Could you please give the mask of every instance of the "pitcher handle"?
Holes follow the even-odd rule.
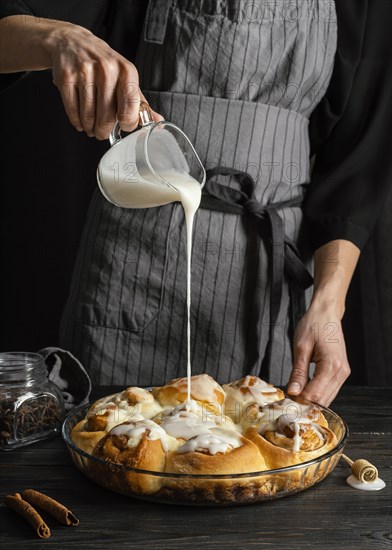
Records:
[[[154,123],[151,109],[148,103],[144,101],[141,101],[139,107],[139,126],[144,127],[152,123]],[[118,142],[122,140],[121,132],[121,128],[120,124],[117,120],[116,123],[109,137],[110,145],[112,146]]]

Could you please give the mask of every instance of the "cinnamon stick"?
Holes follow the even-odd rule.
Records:
[[[33,528],[37,534],[41,538],[49,538],[51,534],[50,530],[40,515],[29,503],[22,499],[21,495],[19,493],[15,493],[15,495],[7,495],[5,498],[5,504],[25,519]]]
[[[59,502],[42,493],[32,489],[25,489],[22,493],[23,498],[31,504],[43,510],[56,519],[56,520],[64,525],[71,526],[76,526],[79,524],[79,520],[74,516],[72,512]]]

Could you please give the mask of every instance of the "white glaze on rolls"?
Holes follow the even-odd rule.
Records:
[[[240,389],[246,388],[252,396],[255,402],[260,404],[264,404],[269,403],[276,400],[276,394],[278,393],[278,389],[273,386],[260,378],[247,375],[244,379],[242,384],[240,385]]]
[[[104,404],[101,404],[97,407],[90,410],[87,416],[87,420],[95,416],[103,416],[106,420],[106,425],[105,430],[108,431],[117,425],[127,421],[138,421],[144,419],[144,416],[134,408],[130,408],[122,403],[121,402],[117,404],[110,401]]]
[[[230,416],[236,423],[240,423],[243,419],[246,422],[250,420],[248,413],[253,404],[258,405],[260,409],[269,404],[284,398],[284,394],[281,390],[266,382],[260,378],[252,375],[247,375],[242,379],[223,386],[226,396],[224,407],[225,414]],[[253,416],[252,421],[257,420]]]
[[[168,434],[160,426],[151,420],[145,419],[137,422],[133,422],[121,424],[115,427],[111,430],[109,435],[120,436],[124,435],[128,437],[127,447],[136,447],[140,441],[143,435],[147,432],[147,439],[152,440],[160,440],[163,449],[166,453],[169,449]]]
[[[246,460],[248,451],[255,458],[255,444],[261,460],[255,471],[269,468],[266,462],[274,467],[298,463],[307,456],[316,457],[319,449],[330,448],[334,441],[332,432],[327,429],[328,424],[317,406],[310,404],[302,404],[289,398],[263,405],[251,404],[257,411],[257,423],[250,427],[242,422],[237,424],[229,417],[222,414],[224,402],[219,414],[209,408],[204,400],[215,395],[220,386],[207,375],[199,375],[194,391],[201,400],[187,400],[187,384],[185,378],[174,380],[161,388],[156,388],[151,392],[138,388],[128,388],[120,393],[101,400],[90,409],[88,417],[99,412],[106,414],[106,428],[101,433],[110,437],[105,449],[110,449],[115,459],[117,450],[126,449],[133,452],[128,455],[122,454],[122,460],[134,460],[136,456],[153,466],[155,462],[142,459],[143,449],[148,448],[150,453],[156,453],[154,446],[145,446],[146,442],[159,440],[164,454],[172,467],[192,469],[196,455],[200,453],[199,469],[208,468],[206,461],[210,455],[215,461],[211,468],[220,470],[229,468],[229,457],[232,453]],[[131,402],[146,407],[143,414],[136,412]],[[178,401],[177,391],[184,400],[175,406],[167,405],[167,401]],[[252,378],[253,386],[263,388],[265,383]],[[225,460],[225,466],[219,466],[219,453]],[[149,419],[150,411],[160,411]],[[182,457],[177,463],[172,454]],[[243,396],[245,401],[250,395],[247,391]],[[128,418],[129,410],[134,414],[133,418]],[[187,467],[186,456],[189,452],[189,463]],[[232,458],[230,463],[236,463],[237,458]],[[91,438],[98,438],[98,431]],[[257,438],[265,440],[262,445]],[[273,394],[267,385],[268,394]],[[239,450],[245,445],[248,450]],[[143,445],[138,448],[143,439]]]
[[[269,405],[264,408],[260,415],[260,424],[258,430],[261,435],[268,431],[276,432],[277,436],[285,437],[288,431],[294,432],[292,440],[292,452],[299,452],[302,445],[302,435],[306,429],[311,428],[318,439],[320,448],[324,444],[325,438],[322,426],[318,425],[316,422],[320,416],[320,410],[313,405],[305,405],[294,401],[289,398],[286,398],[278,402]]]
[[[195,400],[201,403],[206,407],[213,411],[217,414],[221,414],[221,405],[225,398],[225,393],[222,387],[210,376],[206,374],[191,376],[191,395],[189,400],[188,395],[188,379],[185,377],[172,380],[162,387],[157,387],[152,390],[155,397],[163,406],[168,406],[172,407],[177,405],[186,401]]]
[[[195,436],[209,433],[210,429],[216,427],[216,423],[210,419],[204,418],[202,409],[195,400],[190,401],[179,405],[173,409],[169,409],[163,412],[160,422],[160,425],[170,436],[187,440]]]
[[[130,421],[142,418],[151,418],[161,411],[162,407],[150,392],[142,388],[134,387],[130,387],[119,393],[108,396],[97,401],[89,410],[88,415],[96,414],[100,415],[104,414],[108,406],[116,406],[119,410],[127,412],[125,417],[123,412],[119,413],[120,421],[116,422],[117,424],[128,420]]]
[[[214,455],[218,453],[225,453],[233,449],[240,447],[243,443],[239,434],[235,431],[231,432],[217,428],[211,430],[207,433],[198,435],[190,439],[183,445],[177,449],[177,453],[200,452],[206,452],[211,455]]]
[[[179,405],[172,409],[168,409],[161,414],[158,422],[167,434],[178,439],[183,439],[188,442],[178,448],[176,452],[183,453],[194,451],[207,452],[212,455],[219,452],[225,453],[230,449],[236,448],[242,445],[240,435],[234,423],[229,418],[222,418],[213,414],[206,414],[202,407],[194,400]]]
[[[149,440],[160,440],[164,451],[175,450],[180,453],[195,451],[206,452],[212,455],[219,453],[225,453],[229,450],[236,448],[242,445],[241,437],[235,425],[229,421],[226,425],[221,419],[212,414],[204,418],[202,408],[196,401],[192,400],[162,412],[157,419],[157,422],[149,419],[141,419],[137,421],[123,423],[111,429],[109,435],[116,436],[124,436],[128,437],[127,447],[136,447],[146,432]],[[187,441],[181,445],[181,440]]]

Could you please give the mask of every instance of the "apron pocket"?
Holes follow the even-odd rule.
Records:
[[[124,209],[112,206],[97,192],[92,202],[74,274],[70,297],[65,312],[65,316],[86,325],[139,332],[145,329],[157,316],[161,308],[165,281],[167,259],[174,205],[145,209]]]

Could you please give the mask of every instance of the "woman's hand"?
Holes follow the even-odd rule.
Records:
[[[88,136],[103,140],[108,138],[117,118],[123,131],[133,131],[138,123],[140,101],[145,99],[139,88],[139,80],[138,73],[134,65],[115,51],[105,42],[83,27],[66,22],[28,16],[11,16],[1,20],[2,54],[0,61],[0,72],[5,73],[52,69],[53,81],[60,92],[66,113],[71,123],[77,130],[86,132]],[[154,121],[163,120],[160,115],[153,112]]]
[[[350,373],[341,321],[344,314],[346,297],[350,282],[360,255],[359,249],[351,242],[344,240],[336,240],[324,245],[317,250],[315,256],[315,270],[314,291],[311,305],[297,327],[294,342],[294,364],[287,390],[290,395],[297,395],[326,406],[330,405]],[[313,378],[309,381],[309,366],[312,361],[316,365]]]
[[[103,140],[108,138],[117,118],[123,130],[130,132],[138,126],[140,101],[146,101],[140,90],[138,73],[134,65],[115,51],[105,42],[86,29],[75,25],[69,25],[49,34],[46,43],[52,59],[53,81],[60,92],[66,113],[71,123],[79,131],[84,130],[88,136]],[[155,121],[162,120],[160,115],[153,113]]]
[[[288,393],[292,395],[297,395],[325,406],[329,406],[338,393],[341,387],[350,374],[350,369],[347,357],[345,343],[340,319],[333,309],[318,308],[317,304],[313,304],[299,323],[294,340],[294,365],[289,384]],[[315,362],[315,370],[313,378],[309,381],[308,373],[310,362]]]

